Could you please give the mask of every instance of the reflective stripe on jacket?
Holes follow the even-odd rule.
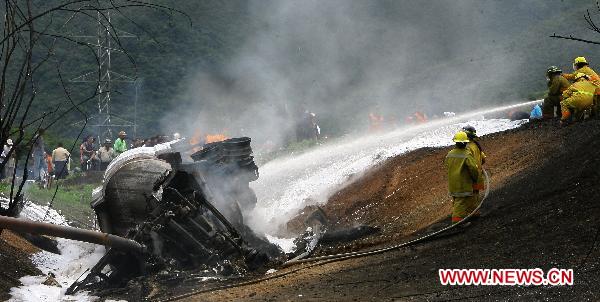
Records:
[[[448,173],[449,193],[451,196],[458,197],[473,196],[473,185],[479,177],[480,171],[471,151],[467,148],[462,149],[458,148],[453,148],[447,155],[444,162],[447,168]]]

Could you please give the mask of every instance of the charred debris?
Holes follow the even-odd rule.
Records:
[[[253,160],[250,137],[229,139],[204,145],[201,150],[191,154],[192,161],[182,161],[182,154],[194,149],[185,141],[164,145],[160,148],[136,149],[121,156],[107,168],[102,187],[94,191],[92,205],[102,232],[116,235],[134,240],[144,247],[143,251],[136,251],[110,248],[85,278],[69,287],[68,294],[87,287],[107,287],[122,286],[132,278],[156,274],[169,278],[180,276],[182,271],[198,270],[211,271],[218,276],[241,275],[274,262],[282,261],[284,254],[278,247],[255,233],[244,224],[242,208],[252,208],[256,203],[256,196],[248,184],[259,177],[258,169]]]
[[[309,256],[320,241],[350,240],[366,235],[362,227],[352,230],[326,232],[328,225],[327,216],[319,210],[306,220],[307,231],[295,240],[296,252],[287,254],[264,237],[253,232],[244,222],[243,212],[252,209],[258,200],[249,184],[260,176],[253,158],[250,138],[242,137],[196,146],[183,139],[149,148],[137,148],[124,153],[112,162],[106,171],[102,186],[94,190],[91,205],[96,214],[100,232],[9,218],[0,219],[0,228],[12,229],[21,232],[55,236],[105,245],[107,250],[103,257],[83,276],[68,288],[67,295],[86,289],[100,295],[109,294],[117,289],[131,290],[132,284],[142,279],[166,283],[194,280],[195,276],[218,279],[243,276],[250,272],[276,267],[285,261]],[[149,294],[145,291],[137,296],[145,298]]]

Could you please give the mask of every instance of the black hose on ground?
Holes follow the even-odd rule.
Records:
[[[304,259],[287,261],[282,265],[285,267],[297,264],[316,261],[334,259],[346,259],[349,257],[358,257],[377,254],[407,246],[420,242],[440,234],[457,227],[465,222],[476,213],[477,213],[486,198],[489,194],[489,178],[486,170],[482,170],[485,176],[486,188],[484,195],[477,208],[461,221],[450,225],[442,229],[404,243],[380,249],[364,252],[353,252],[338,254],[322,256]]]

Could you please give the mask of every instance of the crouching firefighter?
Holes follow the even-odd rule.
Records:
[[[480,169],[471,151],[466,147],[470,141],[466,132],[460,130],[454,137],[455,146],[447,155],[444,162],[448,172],[449,194],[453,197],[452,219],[452,223],[457,223],[463,219],[476,209],[479,203],[478,195],[473,188],[473,184],[476,184],[480,177]]]
[[[573,119],[579,120],[582,119],[584,110],[592,108],[593,104],[594,94],[597,86],[588,80],[589,79],[587,75],[582,73],[578,73],[575,78],[576,82],[563,92],[563,101],[561,101],[561,109],[562,113],[561,124],[567,124],[573,121]]]
[[[589,64],[585,58],[586,57],[578,57],[574,59],[573,66],[574,72],[570,73],[562,74],[567,80],[575,82],[577,77],[577,74],[580,73],[587,75],[589,80],[600,86],[600,78],[594,70],[589,67]]]
[[[562,94],[571,84],[566,78],[561,75],[562,71],[558,67],[554,66],[550,66],[547,70],[546,74],[548,79],[548,89],[547,96],[544,100],[542,110],[544,119],[552,119],[555,115],[560,118],[561,112],[560,103],[562,99]]]

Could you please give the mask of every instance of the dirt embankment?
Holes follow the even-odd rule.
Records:
[[[326,205],[321,207],[332,223],[333,228],[343,228],[363,224],[382,228],[380,233],[348,244],[321,247],[317,252],[322,254],[349,250],[393,242],[424,228],[434,222],[448,218],[451,210],[451,199],[448,195],[446,173],[443,163],[444,158],[451,147],[446,148],[424,148],[391,159],[370,170],[367,174],[347,186],[331,197]],[[494,134],[482,137],[480,141],[483,149],[488,155],[485,167],[491,177],[491,189],[501,187],[506,181],[531,165],[539,162],[542,153],[553,154],[560,145],[560,137],[556,135],[558,128],[554,125],[546,123],[523,126],[524,129],[512,130],[499,134]],[[300,222],[306,218],[301,215],[287,225],[297,231],[301,229]],[[305,214],[311,211],[307,208]]]
[[[32,264],[29,255],[40,250],[17,235],[7,230],[3,230],[0,239],[0,300],[4,301],[10,298],[9,294],[10,288],[21,285],[19,278],[28,275],[38,275],[42,273]]]
[[[462,232],[407,248],[367,257],[356,258],[309,268],[286,276],[252,285],[211,292],[190,297],[188,301],[294,301],[298,300],[323,301],[349,301],[416,300],[443,301],[468,299],[497,301],[518,300],[582,301],[600,299],[600,293],[597,289],[600,284],[600,227],[598,223],[600,216],[600,121],[590,121],[560,129],[555,122],[546,122],[484,137],[481,142],[488,156],[487,168],[493,179],[492,191],[485,204],[484,217]],[[360,222],[383,227],[382,233],[362,240],[354,246],[330,247],[332,251],[396,242],[403,236],[447,216],[450,209],[449,199],[445,195],[445,178],[441,161],[448,149],[427,149],[413,152],[390,160],[335,195],[323,209],[340,224],[355,224],[350,215]],[[491,286],[441,286],[438,277],[438,268],[540,268],[546,271],[553,267],[575,269],[575,286],[533,286],[529,287]]]

